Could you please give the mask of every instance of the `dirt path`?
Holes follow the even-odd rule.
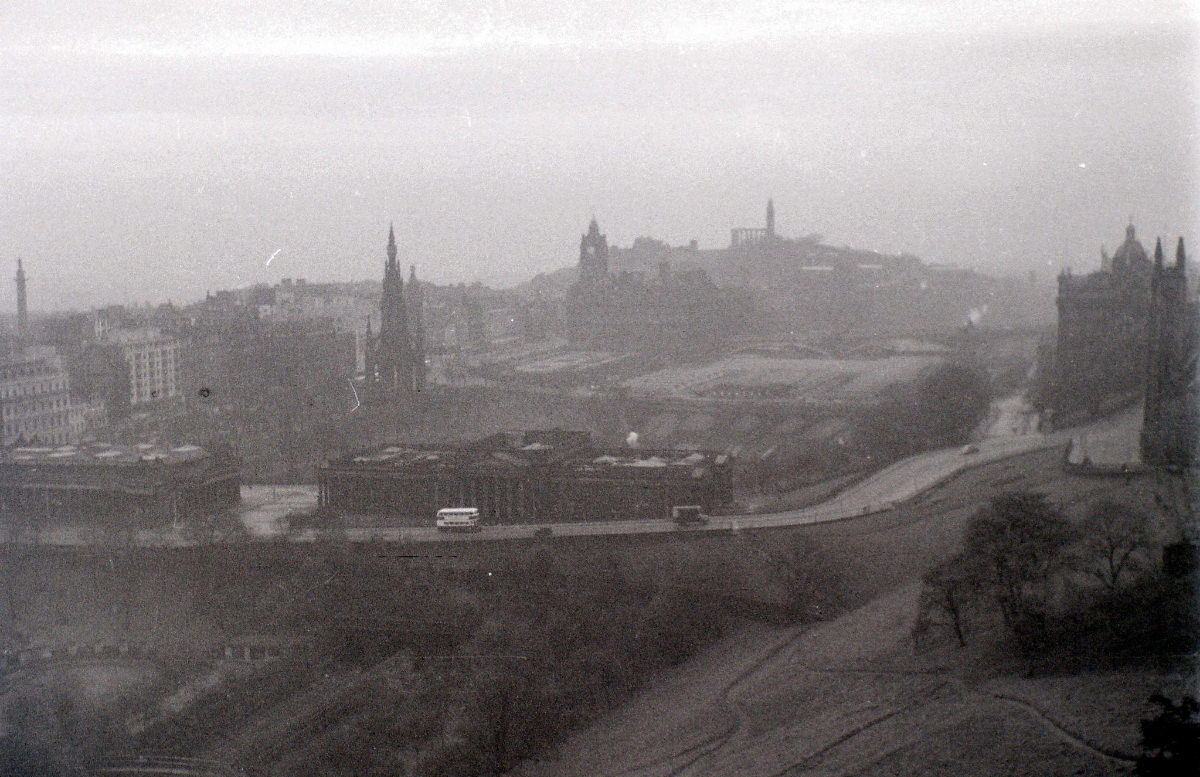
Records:
[[[1073,746],[1121,763],[1132,764],[1136,762],[1136,757],[1093,742],[1071,731],[1054,719],[1047,713],[1028,701],[1015,696],[994,692],[985,692],[989,697],[1018,707],[1038,720],[1062,739]]]
[[[734,719],[732,725],[723,733],[712,738],[710,746],[703,749],[684,764],[670,772],[670,777],[684,777],[688,775],[703,773],[696,770],[697,764],[711,754],[719,752],[745,731],[749,718],[739,700],[738,696],[755,676],[763,672],[785,650],[791,648],[804,632],[798,627],[791,634],[787,635],[776,644],[767,654],[747,668],[722,690],[718,703],[724,713]]]

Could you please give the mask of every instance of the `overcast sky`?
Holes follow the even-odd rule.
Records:
[[[1090,2],[1066,11],[1063,3],[857,0],[788,4],[773,0],[616,0],[607,3],[398,0],[190,0],[7,0],[0,9],[0,244],[6,265],[24,258],[34,310],[150,300],[193,301],[207,291],[294,276],[317,281],[380,277],[388,222],[394,220],[402,259],[434,282],[512,282],[575,262],[579,233],[594,213],[610,240],[626,246],[639,234],[721,248],[733,226],[760,226],[767,197],[775,197],[779,232],[791,235],[821,232],[828,241],[1007,273],[1056,273],[1064,261],[1080,272],[1098,264],[1100,244],[1115,248],[1131,215],[1149,245],[1156,233],[1200,243],[1197,203],[1196,5],[1188,2]],[[0,295],[0,312],[16,307],[12,292]]]

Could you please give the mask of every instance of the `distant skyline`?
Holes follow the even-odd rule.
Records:
[[[761,225],[768,196],[776,201],[778,232],[789,237],[820,232],[828,242],[1008,274],[1095,269],[1101,244],[1114,250],[1131,215],[1146,244],[1156,235],[1200,241],[1197,192],[1196,5],[1188,2],[1100,2],[1074,7],[1038,0],[970,3],[856,0],[790,4],[762,0],[592,4],[554,0],[513,6],[501,1],[370,2],[357,9],[329,0],[291,2],[107,0],[9,0],[0,13],[0,160],[6,175],[0,207],[0,275],[8,279],[0,313],[16,310],[12,281],[18,255],[25,260],[32,310],[81,309],[108,303],[200,299],[206,291],[303,276],[314,282],[380,278],[388,223],[395,222],[401,262],[433,282],[509,284],[574,263],[580,234],[594,213],[612,243],[627,246],[639,235],[715,248],[726,246],[730,227]]]

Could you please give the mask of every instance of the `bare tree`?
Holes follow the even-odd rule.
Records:
[[[925,574],[914,634],[925,632],[929,627],[940,622],[938,615],[946,615],[959,646],[966,647],[966,614],[977,602],[980,587],[979,572],[963,554],[958,554],[942,564],[931,569]]]
[[[1025,647],[1029,647],[1031,638],[1043,636],[1050,580],[1068,561],[1066,551],[1076,537],[1074,529],[1058,509],[1041,494],[1025,493],[1009,493],[995,497],[970,520],[966,529],[965,554],[968,561],[979,569],[981,588],[995,601],[1005,625]]]
[[[1151,552],[1157,543],[1149,525],[1149,517],[1122,503],[1105,500],[1094,505],[1089,511],[1080,526],[1083,535],[1080,545],[1080,567],[1084,572],[1093,576],[1110,592],[1117,592],[1126,578],[1132,577],[1152,564]]]
[[[776,577],[786,597],[786,602],[792,616],[800,620],[818,620],[828,617],[839,608],[843,600],[841,574],[822,549],[807,537],[797,534],[789,538],[782,547],[766,550],[765,554],[771,571]]]

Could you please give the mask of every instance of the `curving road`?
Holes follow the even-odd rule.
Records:
[[[1086,437],[1092,441],[1136,439],[1142,417],[1137,408],[1083,427],[1046,434],[1024,434],[983,440],[969,447],[941,449],[906,458],[843,491],[820,505],[772,513],[723,515],[709,518],[707,522],[684,529],[690,532],[725,532],[746,529],[793,526],[835,521],[885,511],[964,470],[1012,456],[1065,445],[1074,437]],[[534,537],[539,529],[549,528],[554,536],[598,536],[677,532],[681,529],[669,519],[488,526],[473,534],[444,534],[431,527],[365,528],[345,529],[345,537],[351,541],[420,542],[484,542]],[[243,505],[239,517],[252,537],[265,539],[281,537],[280,519],[289,513],[309,509],[316,506],[316,486],[243,487]],[[146,547],[185,547],[206,542],[172,528],[140,532],[136,544]],[[37,541],[51,545],[89,545],[101,542],[96,533],[82,527],[44,529]],[[321,536],[315,529],[289,536],[291,541],[312,542]]]
[[[705,532],[802,525],[848,519],[887,510],[966,469],[1024,453],[1064,446],[1073,438],[1086,434],[1092,439],[1136,437],[1141,421],[1140,412],[1133,410],[1080,428],[1045,434],[1028,434],[984,440],[973,445],[974,453],[959,447],[926,452],[895,463],[819,505],[774,513],[726,515],[709,518],[708,523],[685,530]],[[489,526],[477,534],[442,536],[433,528],[381,529],[348,530],[349,538],[359,540],[480,541],[529,537],[541,526],[535,525]],[[550,528],[556,536],[656,533],[681,531],[671,520],[658,519],[554,524]]]

